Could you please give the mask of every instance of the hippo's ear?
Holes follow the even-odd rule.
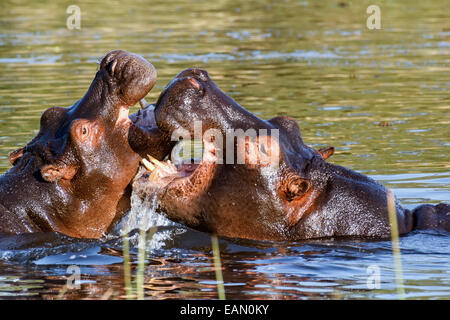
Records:
[[[20,148],[16,150],[11,152],[8,156],[9,160],[12,165],[16,165],[14,164],[23,156],[23,152],[24,148]]]
[[[59,166],[50,164],[51,165],[46,165],[42,168],[41,169],[41,174],[44,180],[48,181],[49,182],[55,182],[61,180],[61,179],[66,180],[70,180],[74,177],[77,172],[78,167],[67,165],[69,166],[63,165]]]
[[[332,156],[334,153],[334,147],[326,147],[318,150],[317,151],[322,157],[325,160]]]

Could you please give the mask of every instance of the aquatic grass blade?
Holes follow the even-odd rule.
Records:
[[[136,285],[137,299],[139,300],[143,300],[144,298],[144,281],[145,261],[146,233],[145,229],[141,228],[140,231],[139,243],[138,248],[138,263],[136,277]]]
[[[130,262],[129,243],[128,234],[124,234],[122,243],[123,249],[123,255],[124,275],[124,279],[126,295],[127,299],[131,299],[133,295],[133,292],[131,282],[131,269]]]
[[[220,256],[220,252],[218,239],[216,235],[212,235],[211,238],[213,252],[214,262],[214,266],[216,277],[218,296],[219,300],[226,300],[225,293],[224,283],[223,278],[221,261]]]
[[[395,199],[393,194],[391,190],[388,190],[387,196],[388,208],[389,219],[391,228],[391,238],[393,255],[395,272],[397,293],[399,299],[405,299],[405,294],[403,282],[403,276],[401,258],[401,253],[399,239],[399,235],[397,219],[395,204]]]
[[[138,266],[136,276],[136,284],[137,300],[144,300],[145,295],[144,292],[145,269],[146,247],[147,237],[150,242],[157,230],[157,226],[152,226],[149,230],[145,230],[145,228],[140,228],[140,236],[138,254]],[[146,225],[146,218],[143,227],[147,226]]]

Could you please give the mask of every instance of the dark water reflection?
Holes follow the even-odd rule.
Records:
[[[220,239],[223,278],[227,299],[331,299],[353,298],[396,299],[397,294],[390,241],[332,240],[319,240],[294,243],[275,243]],[[107,241],[82,241],[54,235],[41,235],[39,241],[33,243],[31,248],[26,243],[18,244],[17,238],[3,239],[0,245],[2,249],[9,248],[1,251],[0,295],[4,298],[86,299],[117,298],[126,298],[123,263],[123,248],[120,238]],[[211,240],[208,235],[176,226],[161,228],[154,237],[158,237],[159,232],[165,233],[164,239],[157,249],[148,244],[143,293],[147,299],[217,299],[217,286],[211,249]],[[450,298],[448,288],[448,234],[421,232],[401,239],[404,286],[407,298]],[[67,280],[70,275],[67,268],[72,265],[77,265],[81,269],[80,288],[66,289]],[[378,267],[381,288],[372,290],[367,287],[368,267]],[[133,286],[138,267],[136,261],[139,235],[135,233],[130,236],[133,249],[131,249]],[[167,238],[167,231],[171,231],[171,236]]]
[[[147,100],[155,100],[164,86],[182,69],[195,66],[207,69],[218,85],[249,110],[265,118],[277,115],[290,115],[298,120],[305,141],[315,147],[334,145],[337,151],[331,161],[370,175],[392,189],[408,208],[423,203],[450,202],[449,153],[450,21],[445,1],[409,1],[381,2],[382,30],[370,31],[365,26],[367,1],[356,2],[334,1],[175,1],[168,3],[164,1],[109,1],[108,6],[92,1],[77,1],[82,13],[81,30],[67,30],[67,3],[14,1],[0,2],[0,173],[9,169],[8,152],[22,146],[38,132],[40,114],[50,106],[68,106],[84,94],[97,68],[96,62],[108,51],[119,48],[139,53],[152,61],[158,69],[159,79]],[[345,240],[313,241],[298,243],[257,243],[222,239],[220,245],[227,298],[313,299],[322,298],[397,298],[390,242]],[[52,235],[0,239],[0,298],[121,298],[125,298],[122,243],[120,238],[100,241],[80,241]],[[148,244],[148,259],[145,271],[145,293],[147,298],[217,298],[210,239],[208,235],[172,226],[155,234],[158,243]],[[413,234],[401,239],[404,284],[407,298],[449,298],[449,235],[425,232]],[[65,290],[68,265],[80,265],[82,285],[79,290]],[[367,283],[369,265],[379,267],[382,288],[369,291]],[[137,234],[131,238],[132,261],[137,259]]]

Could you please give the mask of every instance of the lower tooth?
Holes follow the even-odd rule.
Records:
[[[155,166],[147,160],[146,159],[142,159],[142,162],[143,164],[146,168],[147,169],[150,171],[153,171],[155,168]]]

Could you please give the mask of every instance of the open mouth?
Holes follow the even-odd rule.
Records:
[[[116,121],[116,125],[123,126],[128,126],[132,123],[137,124],[137,122],[141,123],[141,128],[144,123],[143,122],[143,117],[145,117],[145,114],[143,112],[146,108],[151,106],[144,100],[146,99],[141,99],[139,102],[141,108],[138,113],[137,115],[131,115],[129,114],[130,108],[129,106],[121,106],[119,110],[118,116]],[[145,124],[146,127],[151,126],[151,125],[152,124],[149,123]],[[143,110],[141,115],[140,113],[139,115],[140,110]]]
[[[215,156],[214,151],[206,151],[212,149],[206,146],[204,141],[201,145],[203,152],[201,159],[187,158],[181,159],[177,158],[176,160],[171,159],[174,153],[170,153],[166,160],[160,161],[149,155],[141,161],[141,162],[146,171],[140,176],[159,187],[167,187],[170,185],[180,183],[182,184],[191,178],[195,173],[199,172],[198,177],[202,180],[202,174],[206,174],[206,172],[200,172],[203,167],[210,168],[214,167],[217,162]],[[177,149],[183,142],[180,141],[172,150]],[[199,148],[201,146],[197,144]],[[190,148],[193,145],[189,145]]]
[[[143,166],[147,169],[148,173],[148,180],[159,184],[166,185],[170,184],[173,180],[186,178],[192,175],[194,172],[201,164],[195,163],[191,161],[183,161],[175,164],[169,159],[164,161],[160,161],[148,155],[148,160],[144,158],[142,161]]]
[[[179,182],[192,176],[205,162],[211,162],[212,155],[205,157],[205,153],[200,157],[193,158],[193,157],[179,157],[180,153],[184,154],[187,148],[193,148],[191,144],[186,148],[181,140],[171,149],[165,160],[161,161],[149,155],[141,160],[141,171],[137,178],[144,179],[149,182],[158,187],[166,187],[173,182]],[[147,104],[143,98],[140,103],[141,107],[136,113],[128,115],[129,108],[126,111],[127,121],[137,126],[146,131],[149,131],[157,127],[154,115],[154,105]],[[197,151],[193,154],[202,150],[206,150],[204,143],[193,142]],[[125,115],[125,110],[123,116]]]
[[[145,99],[141,99],[139,102],[141,108],[139,109],[137,113],[133,114],[129,114],[130,106],[125,105],[120,107],[117,118],[116,122],[116,126],[127,127],[133,123],[138,126],[145,130],[149,130],[153,127],[156,127],[156,124],[153,113],[154,107],[153,105],[147,103]]]
[[[160,161],[149,155],[141,161],[142,165],[145,170],[141,173],[139,178],[143,178],[157,188],[165,188],[177,185],[202,183],[211,178],[211,174],[216,167],[217,161],[214,150],[204,140],[201,145],[203,152],[201,159],[195,159],[191,158],[179,159],[174,160],[170,159],[172,152],[169,155],[166,160]],[[176,149],[183,142],[179,142],[172,150]],[[196,175],[194,179],[192,177]]]
[[[149,130],[156,127],[156,123],[154,115],[154,104],[148,104],[144,98],[139,101],[140,109],[136,113],[129,115],[129,107],[121,107],[126,110],[121,110],[119,114],[118,121],[121,119],[134,124],[144,130]]]

